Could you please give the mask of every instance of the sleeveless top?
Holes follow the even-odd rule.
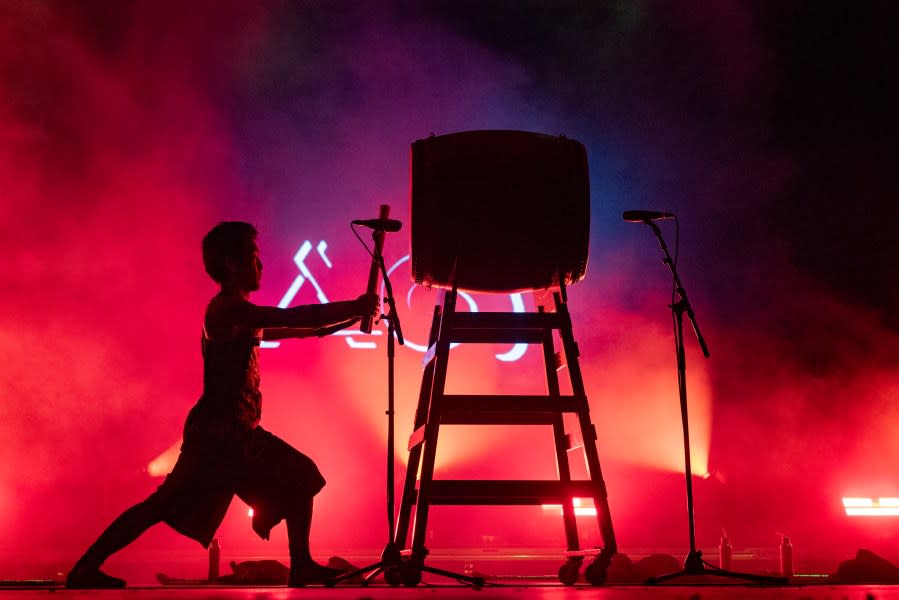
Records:
[[[260,338],[252,332],[232,339],[220,340],[209,339],[204,330],[201,345],[204,365],[203,394],[188,420],[188,428],[203,437],[222,438],[240,437],[257,426],[260,420],[262,395],[259,389],[260,380],[258,362],[258,357]]]

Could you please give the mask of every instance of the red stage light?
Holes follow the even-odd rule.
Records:
[[[582,498],[574,497],[572,500],[575,516],[597,516],[597,511],[591,498]],[[545,510],[556,510],[560,515],[562,510],[562,505],[558,504],[544,504],[540,506]]]
[[[899,498],[895,497],[880,497],[875,500],[874,498],[852,497],[843,497],[842,501],[846,515],[851,517],[866,516],[899,516]]]
[[[155,477],[163,477],[167,475],[174,466],[180,452],[181,438],[175,442],[175,443],[154,459],[147,465],[147,471],[150,476]]]

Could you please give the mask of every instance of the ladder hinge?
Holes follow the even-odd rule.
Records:
[[[566,433],[565,436],[566,441],[567,451],[571,451],[576,450],[583,447],[583,443],[574,435],[570,433]]]
[[[555,370],[558,371],[566,367],[567,363],[561,351],[554,354],[554,362]]]

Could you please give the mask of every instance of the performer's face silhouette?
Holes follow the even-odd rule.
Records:
[[[229,261],[229,267],[233,275],[233,281],[238,289],[245,292],[255,291],[259,289],[262,272],[262,263],[259,256],[259,251],[256,242],[251,242],[246,246],[246,251],[238,260],[233,262]]]

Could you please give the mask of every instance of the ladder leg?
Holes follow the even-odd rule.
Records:
[[[404,548],[408,533],[413,505],[417,502],[416,484],[424,442],[420,441],[409,449],[409,456],[403,490],[401,503],[394,536],[394,542],[397,548]],[[429,410],[429,404],[432,393],[435,360],[431,360],[426,364],[423,372],[419,398],[414,419],[413,433],[417,431],[426,424]],[[441,310],[438,304],[434,310],[429,338],[429,347],[436,342],[440,324]]]
[[[571,480],[567,456],[567,439],[565,435],[562,415],[557,415],[554,419],[553,426],[556,450],[556,455],[560,481],[567,482]],[[565,497],[562,502],[562,512],[567,548],[571,551],[579,550],[579,539],[577,531],[576,515],[574,511],[573,498]]]
[[[568,457],[568,440],[565,434],[563,417],[561,412],[555,415],[553,419],[553,431],[557,470],[560,481],[565,482],[571,481],[570,467]],[[544,331],[542,344],[547,387],[550,397],[560,397],[560,389],[558,375],[555,365],[555,356],[552,330],[548,329]],[[569,551],[579,550],[579,540],[577,529],[576,516],[574,512],[573,498],[564,498],[562,504],[562,514],[567,546]]]
[[[605,549],[610,557],[618,550],[612,525],[605,482],[602,475],[596,443],[597,438],[596,429],[590,420],[589,407],[586,398],[586,392],[579,363],[579,351],[573,336],[570,317],[564,297],[560,294],[555,297],[557,313],[565,319],[560,328],[560,335],[565,354],[574,395],[583,398],[583,404],[576,413],[581,429],[590,480],[595,484],[594,501],[597,512],[597,518]]]
[[[417,498],[417,493],[415,487],[419,468],[419,464],[421,453],[421,445],[419,444],[410,450],[403,490],[401,503],[394,536],[394,542],[398,548],[403,548],[405,545],[410,522],[412,507],[416,504]]]
[[[422,563],[427,553],[425,546],[428,515],[430,504],[430,489],[433,478],[440,419],[441,402],[445,386],[450,346],[449,323],[455,310],[457,291],[454,289],[445,295],[439,333],[436,340],[433,383],[430,396],[430,406],[425,427],[421,473],[418,488],[418,497],[413,527],[412,560]]]

